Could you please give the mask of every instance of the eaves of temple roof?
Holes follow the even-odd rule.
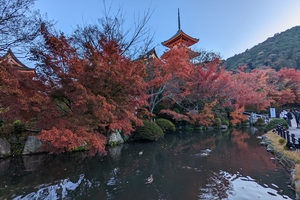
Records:
[[[188,35],[180,29],[179,29],[176,34],[169,39],[163,42],[162,41],[162,45],[167,46],[165,47],[171,48],[175,46],[180,43],[181,44],[183,44],[188,47],[198,42],[200,40],[195,38],[194,38]]]
[[[29,72],[34,73],[36,69],[30,68],[25,65],[18,59],[17,58],[14,54],[10,48],[7,53],[3,56],[2,56],[0,60],[6,60],[10,63],[12,67],[17,69],[22,72]]]

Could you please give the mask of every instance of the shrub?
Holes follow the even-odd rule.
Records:
[[[25,131],[25,125],[20,122],[22,121],[18,120],[15,120],[13,123],[13,133],[18,134],[20,134]]]
[[[265,122],[263,118],[258,118],[256,122],[255,121],[255,125],[260,126],[264,124]]]
[[[173,111],[177,113],[182,113],[184,110],[183,109],[179,104],[175,103],[172,108]]]
[[[186,131],[191,132],[195,130],[195,128],[189,125],[190,126],[186,126],[185,129]]]
[[[226,119],[225,118],[222,122],[222,124],[227,126],[228,128],[230,124],[230,121]]]
[[[143,122],[144,126],[137,126],[136,129],[135,139],[147,140],[151,140],[152,141],[157,140],[163,137],[164,134],[163,131],[156,123],[148,121],[149,120],[144,120]]]
[[[284,138],[280,138],[278,141],[280,145],[282,145],[286,143],[286,140]]]
[[[282,123],[283,124],[283,128],[285,129],[289,129],[287,128],[289,127],[287,122],[286,121],[286,120],[279,118],[274,118],[276,119],[272,119],[264,128],[265,133],[266,132],[271,130],[275,128],[277,128],[278,124]]]
[[[174,108],[173,111],[179,114],[180,114],[180,110],[178,108]]]
[[[222,124],[222,122],[220,118],[215,118],[214,125],[215,126],[220,127]]]
[[[108,145],[111,147],[114,147],[119,145],[122,144],[120,141],[111,141],[111,143],[110,141]]]
[[[174,132],[176,130],[175,126],[171,121],[167,119],[160,118],[156,120],[156,124],[164,131],[162,132]]]

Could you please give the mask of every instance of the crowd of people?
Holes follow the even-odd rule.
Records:
[[[279,117],[285,119],[290,127],[292,127],[292,121],[294,118],[295,116],[296,125],[297,123],[297,128],[300,128],[300,111],[297,109],[292,109],[294,110],[286,109],[288,110],[284,110],[280,113]]]

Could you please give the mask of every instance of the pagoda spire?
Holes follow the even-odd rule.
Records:
[[[178,44],[182,44],[187,47],[188,47],[198,42],[199,40],[200,39],[193,38],[185,33],[181,30],[180,21],[180,12],[178,7],[178,30],[174,36],[173,36],[169,39],[163,42],[162,41],[162,45],[167,47],[170,48],[171,48],[177,45]]]
[[[180,12],[178,7],[178,30],[181,30],[180,21]]]

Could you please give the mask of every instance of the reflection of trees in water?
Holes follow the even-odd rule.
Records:
[[[70,197],[72,193],[76,190],[77,191],[76,195],[78,196],[82,195],[86,195],[89,190],[88,188],[92,188],[95,187],[100,186],[100,182],[91,180],[85,179],[83,174],[81,174],[76,182],[73,182],[69,179],[64,179],[57,181],[54,182],[54,184],[45,185],[45,184],[38,186],[38,190],[35,192],[30,192],[29,194],[25,195],[13,196],[13,200],[19,200],[23,199],[27,200],[32,199],[65,199],[66,197]]]
[[[69,178],[54,181],[49,184],[42,184],[37,186],[33,188],[29,187],[26,189],[22,188],[23,190],[22,192],[18,191],[14,191],[14,193],[10,196],[15,200],[20,200],[43,199],[62,199],[76,197],[84,196],[88,196],[91,190],[98,188],[100,195],[106,194],[106,199],[113,199],[116,193],[117,193],[123,189],[122,182],[119,176],[119,168],[114,168],[108,173],[104,173],[104,174],[100,182],[99,176],[93,177],[92,179],[88,179],[85,174],[81,174],[76,178],[73,176],[72,180]]]
[[[269,186],[265,184],[261,185],[254,179],[248,176],[244,177],[239,173],[231,174],[225,171],[221,170],[218,172],[213,172],[211,176],[207,179],[207,183],[203,186],[199,188],[198,199],[202,200],[229,199],[233,198],[234,199],[292,199],[282,193],[283,191],[277,185],[273,184]],[[267,193],[270,196],[266,196]]]
[[[187,150],[191,151],[195,150],[196,151],[200,151],[201,149],[205,149],[209,148],[212,150],[216,148],[216,145],[217,141],[224,140],[228,140],[226,139],[229,135],[229,130],[228,130],[224,132],[217,130],[213,130],[215,131],[207,131],[196,133],[192,133],[195,134],[191,137],[178,138],[177,142],[172,145],[172,152],[175,154],[179,154],[184,152]]]
[[[214,199],[228,199],[228,193],[232,193],[234,188],[231,182],[231,181],[237,177],[236,175],[233,176],[228,173],[224,171],[220,171],[218,172],[213,172],[210,177],[209,177],[205,186],[202,186],[198,189],[201,191],[199,195],[198,196],[199,199],[207,199],[205,200]]]
[[[50,155],[40,154],[38,155],[26,156],[14,158],[9,158],[5,161],[9,163],[9,168],[0,176],[0,180],[8,186],[0,190],[0,196],[4,195],[7,196],[15,196],[21,194],[28,194],[35,191],[46,183],[50,183],[55,182],[58,180],[63,180],[67,177],[72,182],[76,182],[85,167],[83,160],[86,158],[86,154],[78,154],[73,156],[65,155]]]
[[[223,134],[216,137],[215,144],[215,149],[205,158],[207,163],[210,163],[210,168],[213,170],[217,170],[221,167],[226,170],[232,173],[235,173],[239,171],[243,171],[246,173],[251,173],[252,171],[261,172],[267,170],[276,170],[276,162],[270,159],[260,159],[272,156],[263,148],[259,146],[259,142],[255,136],[251,136],[245,132],[236,130],[232,130],[230,134]],[[203,144],[199,145],[200,149],[204,149],[209,146]],[[209,142],[209,138],[205,141]],[[194,149],[197,149],[196,144]]]
[[[247,133],[240,131],[234,129],[231,133],[233,135],[232,139],[232,143],[233,142],[237,144],[237,148],[242,150],[243,149],[249,148],[248,147],[248,142],[247,144],[246,139],[249,139],[250,137]]]
[[[261,174],[263,172],[276,169],[276,162],[270,159],[269,153],[263,148],[259,146],[259,141],[253,136],[242,131],[222,132],[208,132],[187,133],[165,136],[170,138],[155,143],[125,144],[122,150],[111,151],[107,157],[88,157],[84,154],[76,156],[54,155],[41,158],[37,157],[15,160],[10,163],[16,169],[11,169],[5,176],[0,174],[0,180],[3,176],[7,182],[12,178],[14,183],[4,190],[9,191],[11,195],[7,195],[0,190],[0,196],[4,193],[7,197],[22,195],[47,195],[51,194],[70,197],[81,196],[100,196],[106,199],[143,199],[147,196],[153,199],[194,199],[198,195],[199,199],[211,196],[220,199],[226,199],[233,190],[231,182],[234,178],[251,173]],[[210,147],[212,151],[207,157],[199,157],[195,155]],[[153,184],[145,185],[145,180],[152,173],[154,178]],[[143,149],[143,156],[138,154]],[[24,161],[24,168],[20,167]]]
[[[123,189],[123,182],[119,176],[120,170],[120,169],[116,167],[112,169],[111,173],[107,176],[105,178],[105,188],[106,199],[114,199],[115,194],[121,192]]]

